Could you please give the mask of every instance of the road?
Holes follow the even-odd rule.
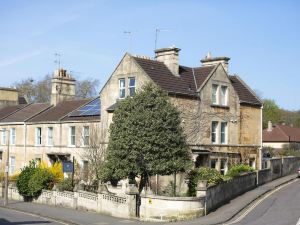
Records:
[[[240,225],[300,225],[300,178],[294,182],[284,187],[278,191],[272,194],[262,201],[251,211],[246,215],[245,214],[247,210],[241,213],[235,218],[230,222],[225,224]]]
[[[54,222],[54,221],[30,214],[27,214],[8,209],[2,208],[0,208],[0,225],[46,225],[60,225],[64,223]]]

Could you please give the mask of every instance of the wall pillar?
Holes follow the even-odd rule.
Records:
[[[125,192],[125,193],[127,196],[128,215],[130,219],[131,218],[139,216],[139,207],[140,207],[137,203],[137,198],[139,198],[139,193],[137,187],[133,184],[129,184]]]

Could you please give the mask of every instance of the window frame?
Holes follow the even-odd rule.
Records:
[[[3,128],[1,134],[2,132],[1,137],[1,144],[3,145],[7,145],[7,142],[6,144],[7,140],[7,137],[6,132],[7,132],[6,128]]]
[[[36,127],[35,130],[35,146],[41,146],[42,144],[42,127]]]
[[[211,124],[211,143],[214,144],[218,144],[218,130],[219,122],[217,121],[212,121]],[[215,141],[213,141],[213,136],[215,136]],[[215,128],[215,130],[213,130],[214,126],[214,124],[216,125]]]
[[[75,147],[76,145],[76,126],[69,126],[69,147]],[[72,131],[74,127],[74,134],[72,134]],[[72,143],[73,141],[74,138],[74,144]]]
[[[136,78],[134,77],[128,77],[128,88],[129,96],[131,97],[135,94],[136,86]],[[130,85],[130,81],[133,80],[134,80],[134,85],[132,85],[134,86]],[[133,93],[132,93],[131,89],[133,89]]]
[[[220,125],[220,143],[223,144],[228,144],[228,123],[226,122],[221,122]],[[225,126],[224,132],[223,130],[222,132],[223,126],[224,124]],[[223,139],[223,134],[224,136],[224,142]]]
[[[12,155],[13,156],[9,156],[9,172],[8,170],[9,174],[9,175],[13,175],[15,173],[16,165],[16,157]],[[12,163],[13,161],[14,163],[15,164]],[[13,159],[15,160],[12,160]]]
[[[16,145],[16,128],[10,128],[10,145]]]
[[[54,128],[52,127],[47,127],[47,145],[49,146],[53,146],[54,145],[53,142],[53,134]],[[52,130],[51,131],[51,132],[48,131]],[[51,139],[51,143],[50,141]]]
[[[228,86],[224,85],[220,85],[220,105],[225,106],[229,105],[228,104]],[[225,90],[225,94],[223,97],[223,88],[227,88]],[[223,101],[224,99],[224,103]]]
[[[119,78],[119,99],[124,99],[126,96],[126,82],[125,78]],[[121,86],[121,83],[124,82],[124,86]]]
[[[219,103],[219,85],[214,83],[213,82],[211,89],[211,103],[214,105],[218,105]],[[214,87],[216,87],[216,92],[214,93]],[[214,100],[214,96],[215,94],[215,103]]]
[[[90,127],[88,126],[83,126],[82,134],[83,138],[83,140],[82,144],[84,147],[89,146],[90,142]],[[87,133],[84,131],[88,131]]]

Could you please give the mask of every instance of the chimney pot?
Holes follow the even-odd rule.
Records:
[[[272,122],[270,121],[268,121],[268,126],[267,131],[271,132],[273,128]]]
[[[156,60],[164,63],[175,76],[179,76],[179,53],[180,49],[175,47],[176,46],[171,46],[173,47],[159,49],[155,50],[155,56]]]
[[[229,57],[212,57],[211,52],[208,52],[204,59],[200,60],[202,64],[203,67],[208,66],[212,66],[217,65],[221,63],[227,73],[228,73],[228,63],[230,59]]]

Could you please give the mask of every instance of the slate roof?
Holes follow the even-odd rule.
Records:
[[[300,142],[300,128],[291,127],[286,125],[274,125],[272,131],[264,130],[263,131],[263,142]]]
[[[90,101],[90,99],[84,99],[82,100],[66,100],[59,103],[55,106],[53,106],[47,110],[34,117],[27,122],[52,122],[59,121],[69,114],[71,112]],[[74,117],[73,120],[75,119]]]
[[[197,97],[196,90],[204,83],[206,79],[211,73],[214,70],[215,66],[209,66],[193,68],[183,66],[179,66],[179,76],[174,76],[164,63],[158,61],[145,58],[133,57],[140,67],[148,74],[150,78],[164,90],[169,93],[178,94],[190,97]],[[248,86],[237,76],[228,76],[240,100],[240,104],[247,104],[255,106],[262,106],[262,102],[258,99]]]
[[[15,105],[13,106],[7,106],[0,109],[0,120],[6,117],[15,112],[23,107],[27,106],[25,105]]]
[[[50,105],[49,103],[38,103],[34,104],[29,104],[12,114],[8,116],[1,120],[1,122],[23,122],[27,120],[41,112],[47,109]]]

